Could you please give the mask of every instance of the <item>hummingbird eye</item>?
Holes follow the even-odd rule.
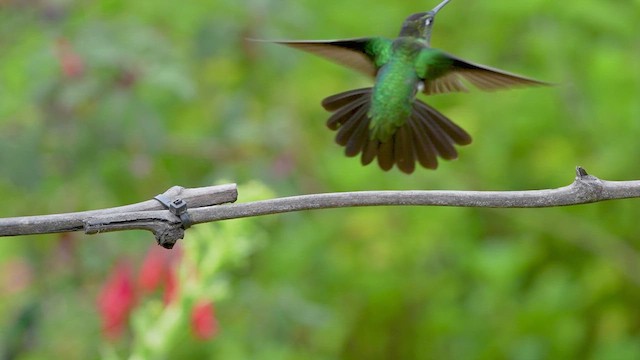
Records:
[[[424,21],[425,26],[427,26],[431,25],[431,24],[433,20],[431,17],[427,17]]]

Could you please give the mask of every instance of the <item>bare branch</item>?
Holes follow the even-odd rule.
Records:
[[[640,181],[606,181],[587,174],[585,170],[578,166],[574,182],[567,186],[555,189],[516,191],[440,191],[436,190],[418,191],[367,191],[303,195],[236,204],[218,205],[223,203],[234,202],[237,196],[235,184],[195,189],[173,188],[164,193],[173,200],[181,198],[187,202],[189,208],[188,213],[192,224],[247,217],[305,210],[365,206],[448,206],[471,207],[513,208],[551,207],[584,204],[608,200],[640,197]],[[163,208],[157,200],[151,200],[137,204],[109,209],[77,213],[41,216],[0,219],[0,236],[85,230],[89,234],[112,231],[139,229],[152,231],[161,245],[169,248],[184,235],[183,223],[178,217]]]

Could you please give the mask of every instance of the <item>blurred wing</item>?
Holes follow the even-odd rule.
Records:
[[[450,63],[448,70],[442,73],[442,75],[432,80],[426,82],[423,92],[426,94],[433,94],[460,91],[468,91],[459,78],[463,78],[480,89],[486,91],[491,91],[508,88],[527,86],[547,86],[551,84],[486,66],[471,63],[450,55],[446,54]]]
[[[281,44],[317,55],[336,63],[346,66],[370,76],[375,77],[377,70],[375,63],[375,56],[372,52],[372,42],[385,41],[381,38],[354,38],[356,39],[333,40],[314,40],[304,41],[306,40],[296,41],[283,40],[267,41],[270,42]]]

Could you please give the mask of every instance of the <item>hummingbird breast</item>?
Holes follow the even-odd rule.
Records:
[[[417,92],[422,82],[415,70],[414,61],[412,54],[396,50],[388,63],[381,67],[377,74],[375,84],[373,89],[371,106],[368,114],[371,119],[370,128],[371,138],[384,142],[392,136],[398,128],[406,123],[412,111],[412,106]]]

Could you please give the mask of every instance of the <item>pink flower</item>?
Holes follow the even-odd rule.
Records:
[[[192,331],[196,339],[204,341],[210,339],[216,335],[218,331],[218,323],[216,318],[212,302],[208,301],[200,301],[192,308],[191,319],[191,325]]]
[[[115,339],[121,335],[124,330],[136,301],[136,296],[134,287],[134,283],[130,266],[123,262],[121,262],[116,265],[111,274],[105,283],[98,298],[98,306],[99,312],[102,318],[103,333],[108,338]]]

